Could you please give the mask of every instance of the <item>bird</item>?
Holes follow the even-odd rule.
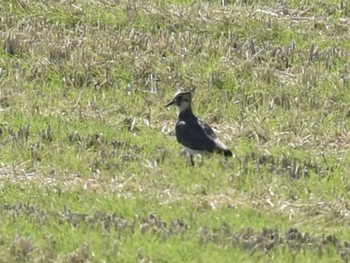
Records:
[[[217,153],[222,154],[227,157],[232,157],[233,155],[226,145],[220,141],[212,128],[206,123],[195,116],[192,110],[192,99],[195,89],[188,91],[180,91],[176,93],[171,101],[164,106],[168,107],[173,105],[178,107],[178,117],[175,128],[176,137],[178,142],[184,146],[185,150],[190,157],[191,165],[195,166],[194,157],[195,154],[200,154],[203,158],[203,154],[208,153]]]

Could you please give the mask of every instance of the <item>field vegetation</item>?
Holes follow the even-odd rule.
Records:
[[[0,262],[313,262],[348,262],[350,258],[350,156],[348,152],[350,139],[350,67],[350,1],[306,0],[295,1],[223,0],[219,1],[165,0],[146,1],[110,0],[0,0]],[[197,87],[193,109],[204,120],[215,128],[221,140],[235,152],[235,158],[226,159],[220,156],[204,157],[203,165],[192,167],[174,136],[176,110],[163,108],[177,90]]]

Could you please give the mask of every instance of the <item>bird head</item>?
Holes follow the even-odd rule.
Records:
[[[168,107],[172,105],[176,105],[178,108],[179,112],[182,112],[186,110],[191,107],[192,98],[194,93],[195,89],[193,89],[189,91],[181,91],[175,94],[173,98],[170,102],[165,105],[165,107]]]

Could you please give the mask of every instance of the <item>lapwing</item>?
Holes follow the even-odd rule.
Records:
[[[194,115],[191,107],[194,90],[189,91],[185,91],[176,93],[172,100],[164,106],[168,107],[175,104],[178,108],[178,118],[175,129],[177,141],[183,145],[186,151],[190,158],[191,164],[194,167],[194,155],[198,154],[202,155],[202,161],[203,159],[203,154],[208,153],[217,153],[222,154],[227,157],[232,157],[233,155],[226,145],[220,141],[213,130],[209,125],[204,122],[200,120]]]

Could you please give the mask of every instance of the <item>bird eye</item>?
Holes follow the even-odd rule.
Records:
[[[182,100],[182,96],[178,96],[178,100]]]

